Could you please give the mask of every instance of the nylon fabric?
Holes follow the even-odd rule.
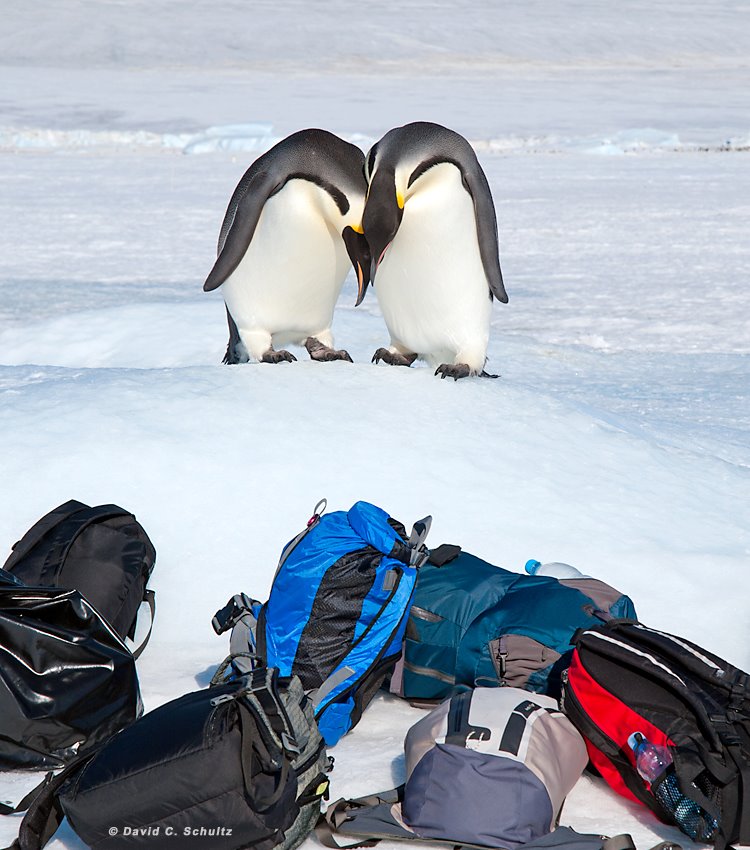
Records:
[[[580,634],[564,691],[564,709],[589,741],[592,760],[613,789],[649,807],[660,819],[677,825],[694,840],[709,841],[721,848],[740,839],[743,820],[750,822],[750,774],[735,765],[734,748],[740,753],[739,765],[747,765],[750,758],[750,695],[746,674],[701,647],[633,621],[619,620]],[[639,778],[626,737],[640,730],[650,742],[670,747],[679,792],[704,810],[676,806],[674,785],[657,780],[652,787]]]
[[[135,720],[143,712],[134,659],[122,640],[78,591],[7,586],[0,588],[0,768],[9,770],[58,768]]]
[[[146,596],[146,585],[154,567],[156,555],[152,542],[133,514],[118,506],[109,504],[92,507],[75,500],[71,500],[47,514],[34,524],[14,547],[3,568],[27,586],[46,586],[80,591],[122,638],[134,636],[138,611]]]
[[[552,825],[553,811],[547,791],[537,777],[519,763],[444,744],[438,744],[419,761],[409,780],[402,805],[404,820],[421,837],[450,838],[458,842],[515,848],[549,831]]]
[[[277,667],[283,675],[299,675],[306,690],[314,691],[327,681],[324,691],[319,691],[316,716],[326,742],[331,746],[356,723],[390,667],[395,664],[401,652],[408,611],[416,579],[416,568],[389,556],[399,538],[393,521],[382,509],[365,502],[357,502],[348,512],[342,511],[321,515],[304,535],[299,535],[283,549],[282,561],[273,582],[268,602],[261,608],[257,620],[257,652],[269,666]]]
[[[451,681],[468,687],[523,684],[528,690],[558,696],[560,691],[560,674],[569,662],[573,647],[573,636],[580,629],[592,628],[602,622],[593,612],[614,597],[607,613],[636,615],[632,603],[627,597],[598,581],[586,582],[582,587],[596,586],[598,602],[575,587],[565,585],[554,578],[513,573],[488,563],[466,552],[439,566],[428,562],[421,568],[413,603],[420,610],[410,617],[408,635],[404,645],[404,669],[401,695],[411,699],[442,699],[452,692]],[[492,652],[499,637],[516,635],[537,643],[540,648],[538,653],[528,652],[530,644],[511,640],[510,649],[501,658]],[[521,657],[513,653],[520,649]]]
[[[298,782],[288,754],[284,753],[272,729],[279,716],[270,717],[259,705],[278,706],[274,693],[276,672],[263,669],[245,679],[185,695],[154,710],[110,741],[59,792],[60,803],[74,830],[94,850],[119,850],[123,845],[124,829],[128,828],[127,846],[167,850],[172,846],[234,850],[248,846],[268,850],[280,844],[287,850],[299,843],[299,834],[284,845],[285,832],[293,827],[300,811],[296,801]],[[260,702],[251,694],[243,697],[243,688],[248,685],[264,698]],[[291,699],[298,699],[302,693],[299,684]],[[117,836],[110,832],[111,826],[119,828]]]

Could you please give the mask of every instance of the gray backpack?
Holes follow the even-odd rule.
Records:
[[[354,800],[340,800],[330,805],[317,833],[326,846],[339,846],[334,839],[339,835],[347,840],[410,839],[481,848],[560,848],[564,850],[602,850],[606,837],[579,833],[557,825],[564,799],[580,777],[589,759],[584,740],[550,697],[507,687],[503,688],[479,688],[452,696],[416,723],[407,734],[405,743],[406,783],[398,789]],[[634,845],[627,835],[607,840],[605,850],[623,850]]]

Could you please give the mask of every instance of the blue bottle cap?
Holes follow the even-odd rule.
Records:
[[[525,571],[531,575],[535,575],[541,565],[540,561],[533,559],[531,559],[526,562],[525,567]]]

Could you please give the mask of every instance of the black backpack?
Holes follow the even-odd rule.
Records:
[[[27,588],[12,584],[0,586],[0,770],[39,769],[59,768],[131,723],[143,712],[133,655],[109,625],[78,591],[49,588]]]
[[[691,641],[647,627],[634,620],[614,620],[579,634],[569,669],[564,674],[563,709],[585,738],[591,763],[612,788],[624,796],[648,807],[660,820],[674,824],[696,841],[714,843],[718,849],[733,841],[750,845],[750,676]],[[666,753],[663,773],[647,782],[638,772],[632,742],[643,740]]]
[[[34,524],[12,548],[12,553],[3,566],[6,583],[15,580],[27,586],[76,589],[91,603],[122,639],[134,637],[138,610],[143,601],[148,602],[153,619],[155,595],[146,586],[154,566],[156,555],[152,542],[133,514],[116,505],[89,506],[76,500],[70,500],[47,514]]]
[[[293,850],[309,834],[319,814],[321,797],[327,792],[326,757],[309,702],[297,677],[281,679],[275,669],[263,668],[239,679],[188,694],[159,707],[105,743],[99,750],[75,763],[27,797],[28,810],[11,850],[40,850],[52,836],[64,817],[91,850],[118,850],[123,847],[156,850],[237,850],[241,848]]]

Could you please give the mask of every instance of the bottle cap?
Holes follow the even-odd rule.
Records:
[[[634,750],[647,739],[645,737],[641,732],[634,732],[629,736],[628,741],[628,745]]]
[[[533,559],[531,559],[526,562],[525,567],[525,571],[531,575],[535,575],[541,565],[540,561]]]

